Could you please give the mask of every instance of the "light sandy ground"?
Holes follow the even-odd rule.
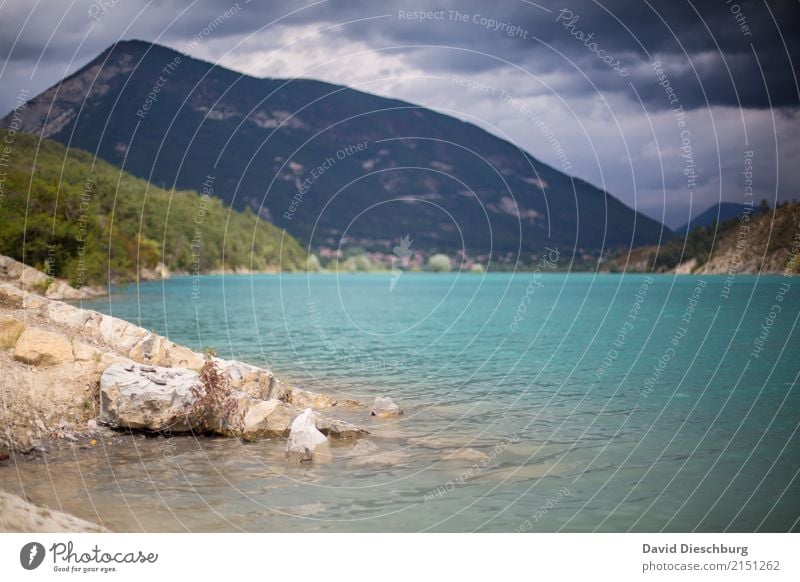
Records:
[[[34,505],[15,495],[0,491],[0,532],[39,533],[56,533],[103,532],[107,530],[95,524],[65,513]]]

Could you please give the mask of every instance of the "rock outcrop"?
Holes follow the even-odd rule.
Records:
[[[9,257],[0,255],[0,281],[8,282],[32,292],[43,294],[48,298],[58,300],[76,300],[90,298],[105,294],[103,288],[86,286],[80,289],[76,289],[63,280],[54,278],[36,269]]]
[[[97,417],[113,426],[128,429],[179,432],[187,429],[184,408],[191,403],[191,387],[196,385],[205,359],[203,355],[126,321],[51,299],[25,289],[23,280],[36,280],[34,274],[25,269],[26,275],[0,285],[0,388],[4,406],[0,408],[0,453],[11,450],[26,452],[43,446],[48,438],[84,430],[89,420]],[[215,358],[214,362],[228,380],[244,419],[244,430],[236,431],[220,426],[218,432],[253,439],[288,436],[291,423],[305,407],[332,408],[341,402],[334,398],[293,388],[279,380],[268,370],[237,361]],[[318,431],[335,438],[358,438],[367,432],[339,419],[315,414]],[[0,261],[5,273],[15,274],[20,267],[12,260]],[[352,401],[341,401],[350,405],[359,404]]]
[[[195,401],[194,387],[200,384],[200,376],[197,372],[183,368],[156,367],[133,364],[116,364],[108,367],[100,377],[100,421],[116,428],[161,432],[179,433],[200,429],[192,424],[189,413]],[[253,394],[254,388],[260,385],[252,380],[256,372],[251,370],[248,375],[229,376],[230,397],[236,405],[232,416],[242,416],[241,426],[231,427],[222,419],[217,419],[214,431],[224,436],[237,436],[253,441],[266,438],[289,437],[292,421],[302,413],[300,409],[273,396],[282,395],[280,391]],[[316,429],[329,436],[342,439],[353,439],[365,435],[366,431],[349,423],[321,415],[314,415]],[[223,373],[231,368],[241,370],[245,363],[220,360],[229,366],[219,368]],[[278,384],[273,378],[273,386]]]

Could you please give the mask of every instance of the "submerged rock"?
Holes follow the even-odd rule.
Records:
[[[351,408],[364,406],[360,401],[349,399],[339,399],[333,396],[311,392],[300,388],[292,387],[288,389],[288,402],[301,408],[331,408],[335,407],[344,408]]]
[[[442,460],[458,460],[484,464],[488,463],[491,459],[489,455],[473,448],[462,448],[446,449],[442,451]]]
[[[371,416],[382,417],[392,417],[402,415],[404,412],[398,405],[394,403],[390,397],[376,397],[370,413]]]

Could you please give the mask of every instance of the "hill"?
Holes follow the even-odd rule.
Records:
[[[230,211],[219,199],[189,191],[169,191],[156,187],[80,150],[32,136],[1,130],[0,143],[11,144],[3,158],[0,194],[0,252],[46,272],[50,276],[68,279],[75,286],[135,279],[139,273],[155,270],[162,262],[168,269],[189,272],[205,272],[219,269],[234,270],[243,268],[256,270],[295,269],[305,266],[306,253],[296,240],[252,213]],[[206,181],[207,190],[213,188],[213,180]]]
[[[751,207],[742,204],[727,202],[721,202],[711,206],[704,211],[692,218],[689,222],[674,230],[674,234],[685,234],[697,227],[711,227],[714,222],[723,223],[731,219],[739,217]]]
[[[31,100],[21,114],[20,129],[79,147],[160,186],[199,190],[207,174],[216,176],[214,194],[237,209],[250,209],[318,249],[336,249],[342,243],[390,253],[404,235],[410,235],[418,251],[490,255],[497,260],[512,261],[521,253],[540,253],[545,245],[588,251],[657,243],[668,229],[656,221],[637,213],[610,194],[542,163],[520,149],[474,125],[407,102],[380,97],[345,87],[307,79],[260,79],[238,73],[145,41],[118,42],[77,72]]]
[[[711,228],[697,227],[687,235],[674,237],[662,246],[645,246],[614,255],[607,260],[603,269],[613,271],[662,272],[724,274],[752,274],[756,273],[793,274],[800,273],[800,202],[785,202],[772,209],[763,206]]]

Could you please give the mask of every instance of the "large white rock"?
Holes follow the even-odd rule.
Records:
[[[314,418],[314,413],[311,408],[307,408],[294,419],[291,425],[289,438],[287,443],[286,454],[289,459],[301,462],[312,462],[323,457],[331,456],[327,438],[317,429]]]
[[[186,413],[192,401],[192,387],[199,383],[199,373],[183,368],[170,368],[135,365],[115,364],[108,367],[100,377],[101,412],[99,420],[116,427],[143,430],[184,432],[190,430]]]

